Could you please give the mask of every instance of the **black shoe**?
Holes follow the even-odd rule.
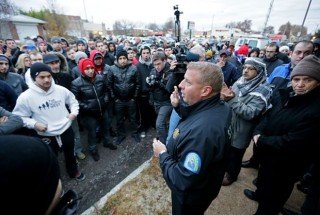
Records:
[[[132,136],[135,140],[137,143],[141,142],[141,139],[139,133],[134,133],[136,134],[132,134]]]
[[[122,143],[122,142],[126,137],[122,135],[121,135],[117,137],[116,144],[119,145]]]
[[[257,192],[252,191],[248,189],[244,189],[244,195],[248,198],[254,201],[258,201],[258,197],[256,193]]]
[[[259,167],[259,165],[255,163],[250,161],[251,160],[246,160],[248,161],[243,161],[241,165],[241,167],[246,168],[251,168],[258,169]]]
[[[116,150],[117,148],[117,146],[116,146],[111,143],[106,143],[108,144],[103,144],[103,147],[109,148],[111,150]]]
[[[299,215],[299,213],[297,213],[289,209],[285,208],[284,207],[281,211],[281,214],[284,215]]]
[[[253,185],[257,186],[257,178],[255,178],[252,182]]]
[[[116,137],[117,135],[117,134],[112,127],[109,129],[110,135],[112,137]]]
[[[100,155],[99,157],[98,151],[94,151],[90,153],[92,154],[91,155],[94,160],[94,161],[98,161],[100,159]]]

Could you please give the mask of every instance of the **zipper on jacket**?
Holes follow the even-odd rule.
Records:
[[[101,116],[104,116],[102,114],[102,110],[101,106],[98,95],[97,94],[94,84],[93,83],[93,88],[96,95],[96,96],[99,106]]]

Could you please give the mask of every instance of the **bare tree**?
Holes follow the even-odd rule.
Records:
[[[268,26],[264,29],[263,33],[264,32],[267,34],[274,34],[275,33],[274,26]]]
[[[300,25],[292,24],[289,22],[287,22],[287,23],[280,26],[279,28],[279,32],[282,34],[286,35],[289,39],[291,35],[298,37],[296,36],[303,36],[307,35],[307,28],[305,27],[302,28],[302,32],[301,29],[301,27]],[[301,31],[301,35],[298,34],[300,34],[300,30]]]
[[[166,32],[170,30],[173,30],[174,28],[174,22],[172,18],[170,18],[163,24],[162,29],[165,33]]]
[[[116,20],[113,25],[113,29],[115,34],[120,34],[129,35],[129,32],[132,31],[135,26],[135,24],[127,20],[123,20],[125,19],[121,20]]]
[[[150,23],[145,27],[147,28],[154,31],[159,31],[162,29],[155,23]]]

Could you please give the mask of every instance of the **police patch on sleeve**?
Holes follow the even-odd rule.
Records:
[[[191,153],[188,153],[185,159],[184,163],[184,167],[194,173],[198,174],[200,172],[201,166],[201,161],[200,157],[197,153],[193,152],[189,152]]]

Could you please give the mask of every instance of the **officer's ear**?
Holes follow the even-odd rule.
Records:
[[[201,91],[201,95],[202,97],[206,97],[212,94],[213,90],[211,86],[203,86],[202,90]]]

